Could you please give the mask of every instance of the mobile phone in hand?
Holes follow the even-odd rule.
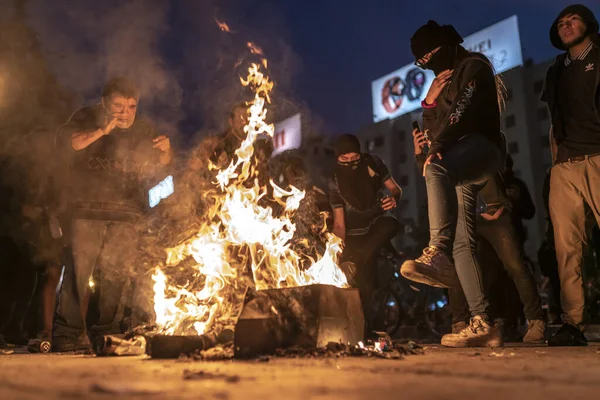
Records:
[[[429,140],[427,133],[428,132],[422,132],[418,121],[413,121],[412,125],[414,130],[415,129],[418,130],[418,131],[423,133],[424,137],[426,141],[430,141]],[[423,148],[423,150],[426,154],[428,151],[428,146],[426,143]]]

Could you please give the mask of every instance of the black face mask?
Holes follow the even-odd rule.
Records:
[[[444,70],[453,69],[457,54],[457,46],[442,46],[431,58],[424,66],[424,68],[432,70],[436,76]]]
[[[345,162],[338,161],[338,165],[344,168],[347,168],[352,170],[356,170],[359,166],[361,162],[362,157],[358,159],[353,161]]]

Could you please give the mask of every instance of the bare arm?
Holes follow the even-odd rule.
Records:
[[[95,142],[102,137],[105,136],[104,129],[99,129],[89,132],[77,132],[73,133],[71,139],[71,143],[73,150],[78,151],[82,150],[86,148],[90,145]]]
[[[173,153],[172,149],[167,150],[169,151],[163,152],[161,153],[159,159],[160,163],[164,165],[167,165],[171,163],[173,158]]]
[[[551,154],[552,164],[554,165],[556,161],[557,155],[557,144],[555,139],[553,133],[552,127],[551,127],[549,135]]]
[[[334,234],[343,240],[345,240],[346,229],[345,227],[344,208],[334,208],[333,211],[334,226],[333,231]]]
[[[382,199],[381,206],[384,211],[388,211],[396,208],[397,204],[397,201],[401,198],[402,194],[402,190],[392,177],[391,177],[384,181],[384,185],[391,193],[393,197],[386,197]]]
[[[82,150],[86,148],[90,145],[98,140],[102,137],[109,134],[116,126],[117,119],[115,118],[108,123],[104,128],[100,128],[90,132],[74,132],[71,137],[71,143],[73,150],[78,151]]]
[[[384,182],[385,187],[390,191],[393,197],[397,200],[399,200],[402,196],[402,189],[394,179],[395,178],[390,178],[385,181]]]

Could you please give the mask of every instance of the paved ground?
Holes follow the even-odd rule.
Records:
[[[585,399],[600,398],[600,346],[594,345],[586,348],[509,347],[501,349],[446,349],[436,346],[426,347],[424,355],[410,355],[401,360],[391,360],[360,358],[326,359],[272,359],[267,362],[197,362],[161,361],[132,357],[97,358],[93,356],[16,354],[9,356],[0,356],[0,399],[105,399],[109,398],[180,399],[262,399],[396,399],[462,399],[469,398],[489,400],[502,399]],[[205,374],[194,379],[184,379],[185,370]]]

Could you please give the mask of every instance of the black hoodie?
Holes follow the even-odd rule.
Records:
[[[436,107],[423,109],[424,130],[429,130],[428,135],[432,142],[428,154],[444,153],[454,146],[463,136],[470,134],[480,134],[502,149],[502,141],[500,131],[500,112],[494,71],[488,59],[483,54],[467,52],[464,48],[460,47],[463,58],[458,63],[454,70],[451,83],[444,88],[438,98]]]

